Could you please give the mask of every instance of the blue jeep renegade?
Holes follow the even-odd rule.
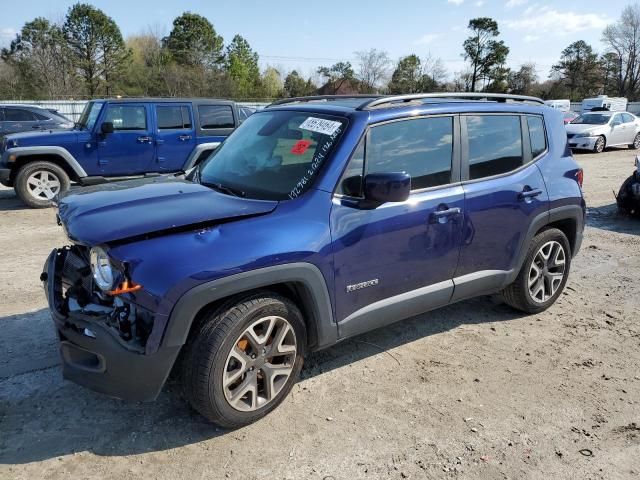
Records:
[[[208,156],[236,127],[246,116],[245,109],[231,101],[208,99],[109,99],[88,102],[74,130],[21,133],[5,136],[0,149],[0,184],[14,187],[17,194],[24,203],[33,208],[49,206],[55,196],[68,190],[71,182],[88,185],[127,178],[186,170]]]
[[[307,353],[334,345],[337,341],[470,297],[501,292],[507,304],[527,313],[541,312],[553,304],[567,283],[571,261],[580,248],[586,209],[581,190],[582,172],[568,150],[562,115],[535,98],[484,94],[428,94],[392,97],[307,97],[277,102],[247,119],[209,159],[185,173],[91,187],[66,195],[59,203],[58,218],[71,244],[51,252],[42,276],[59,339],[65,378],[112,396],[139,401],[156,399],[172,369],[182,383],[187,400],[207,418],[223,426],[240,426],[256,420],[275,408],[293,387]]]

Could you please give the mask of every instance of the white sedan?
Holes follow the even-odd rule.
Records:
[[[599,154],[607,147],[614,147],[627,146],[634,149],[640,148],[640,119],[631,113],[625,112],[617,112],[599,111],[584,113],[566,125],[569,148],[589,150]]]

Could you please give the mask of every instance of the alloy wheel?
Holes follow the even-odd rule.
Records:
[[[230,406],[237,410],[247,412],[256,410],[265,406],[275,398],[285,385],[292,373],[297,354],[296,336],[292,326],[287,320],[279,316],[268,316],[259,319],[246,328],[236,341],[227,357],[222,381],[225,397]]]
[[[60,191],[60,185],[61,187],[60,179],[52,172],[45,170],[35,170],[27,179],[27,187],[30,194],[32,196],[38,200],[52,200]]]
[[[637,134],[635,138],[634,139],[633,145],[634,149],[640,149],[640,134]]]
[[[595,147],[596,152],[598,153],[602,153],[604,151],[604,147],[605,143],[604,142],[604,138],[600,137],[599,137],[596,142]]]
[[[566,255],[564,247],[558,242],[554,240],[543,244],[535,255],[531,264],[528,277],[528,286],[530,295],[533,300],[538,303],[544,303],[554,296],[561,284],[565,275]]]

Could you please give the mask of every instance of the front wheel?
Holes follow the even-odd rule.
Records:
[[[505,302],[516,309],[529,313],[537,313],[545,310],[553,304],[562,292],[567,281],[571,262],[570,245],[564,233],[558,229],[552,228],[535,235],[530,245],[523,265],[515,281],[502,292]]]
[[[606,140],[604,136],[599,136],[594,145],[593,152],[598,154],[603,152],[605,148],[606,144]]]
[[[288,299],[269,292],[264,292],[220,308],[203,321],[191,336],[182,365],[182,381],[184,394],[190,404],[206,418],[223,427],[236,428],[256,421],[277,407],[286,397],[295,383],[302,367],[306,344],[306,329],[300,310]]]
[[[32,208],[41,208],[48,207],[58,194],[66,192],[70,186],[70,179],[64,170],[54,163],[42,161],[25,164],[18,172],[15,179],[14,188],[18,197],[28,206]]]

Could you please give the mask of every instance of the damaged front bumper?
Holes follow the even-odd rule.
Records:
[[[101,393],[129,401],[151,401],[157,398],[177,358],[180,347],[162,347],[150,354],[137,342],[113,327],[113,311],[103,306],[87,305],[81,309],[73,300],[74,308],[70,308],[69,289],[65,289],[62,279],[62,272],[71,249],[66,248],[53,250],[46,261],[41,279],[43,282],[49,306],[60,344],[64,378]]]
[[[568,140],[569,147],[572,149],[585,150],[593,150],[595,147],[596,141],[601,137],[597,136],[593,136],[591,137],[570,137]]]

